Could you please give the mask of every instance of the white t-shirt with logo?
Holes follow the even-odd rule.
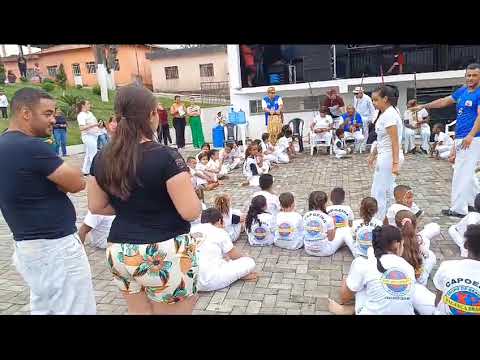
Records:
[[[325,115],[325,117],[321,117],[318,113],[317,115],[315,115],[312,122],[314,125],[314,130],[321,129],[326,129],[330,127],[333,123],[333,120],[331,116],[329,115]]]
[[[6,95],[0,95],[0,107],[8,107],[9,103],[8,104],[8,99]]]
[[[275,147],[275,153],[286,153],[287,150],[291,141],[285,137],[281,137],[277,142],[276,146]]]
[[[378,226],[382,226],[384,224],[376,218],[372,218],[372,219],[369,223],[365,223],[364,219],[354,220],[352,228],[352,235],[355,241],[355,245],[356,253],[353,255],[357,256],[359,255],[367,258],[368,249],[371,248],[372,242],[372,235],[373,229]]]
[[[352,210],[349,206],[343,205],[333,205],[326,208],[328,214],[331,216],[335,223],[336,229],[349,227],[349,221],[354,222],[354,215]]]
[[[90,112],[85,112],[81,111],[77,116],[77,121],[80,127],[81,126],[87,126],[95,124],[99,124],[95,116]],[[86,135],[85,134],[98,136],[100,133],[100,129],[97,127],[93,127],[89,129],[82,131],[81,132],[82,135]]]
[[[433,279],[434,284],[437,289],[442,292],[442,297],[437,307],[437,314],[446,315],[480,315],[480,261],[469,259],[451,260],[442,262],[438,270]]]
[[[332,231],[335,227],[333,219],[329,215],[317,210],[309,211],[303,216],[304,240],[304,245],[306,253],[310,255],[316,255],[322,251],[328,241],[328,231]]]
[[[456,228],[459,233],[462,237],[467,229],[468,225],[476,224],[480,224],[480,213],[476,212],[469,212],[465,217],[461,219],[459,223],[456,226]]]
[[[109,216],[92,214],[89,210],[86,216],[85,215],[84,223],[93,229],[89,233],[92,243],[96,247],[103,248],[107,248],[107,240],[110,230],[112,223],[116,216]]]
[[[275,218],[280,210],[282,208],[281,207],[278,196],[267,191],[259,191],[255,192],[252,196],[252,199],[257,196],[261,195],[265,197],[267,202],[267,211]]]
[[[277,215],[276,219],[274,244],[279,247],[287,249],[294,250],[301,248],[303,245],[303,221],[302,217],[299,213],[295,212],[284,212],[280,211]]]
[[[441,132],[435,135],[435,142],[439,142],[438,143],[442,142],[442,145],[452,146],[454,142],[452,138],[445,133],[443,132]]]
[[[274,242],[275,222],[275,218],[269,213],[263,213],[258,215],[259,222],[253,220],[251,227],[250,232],[247,232],[248,240],[251,246],[265,246],[272,245]]]
[[[201,239],[198,241],[197,252],[199,267],[198,281],[200,285],[207,287],[212,278],[220,271],[222,266],[226,264],[225,255],[232,250],[233,244],[228,233],[223,229],[215,226],[209,223],[204,223],[202,224],[194,225],[191,230],[191,234],[196,234],[195,237]]]
[[[402,210],[406,210],[412,212],[412,209],[404,205],[396,203],[395,203],[391,205],[387,211],[387,212],[386,216],[389,224],[393,226],[396,226],[395,218],[397,213]]]
[[[375,124],[375,131],[377,134],[377,151],[379,155],[381,154],[392,153],[392,146],[391,139],[387,131],[387,128],[396,125],[398,133],[399,139],[399,153],[401,157],[403,153],[400,149],[402,136],[403,125],[401,118],[398,112],[394,106],[390,106],[379,116]]]
[[[365,290],[365,296],[366,300],[362,309],[360,310],[359,315],[414,315],[414,309],[412,303],[412,296],[414,291],[415,277],[415,273],[413,267],[402,258],[393,254],[386,254],[381,257],[381,263],[386,270],[383,274],[378,271],[376,259],[359,257],[353,260],[346,282],[347,287],[354,292],[358,292]]]

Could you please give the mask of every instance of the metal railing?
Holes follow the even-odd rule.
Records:
[[[230,96],[229,81],[222,81],[220,82],[200,82],[201,94],[201,102],[204,104],[209,104],[230,105]]]

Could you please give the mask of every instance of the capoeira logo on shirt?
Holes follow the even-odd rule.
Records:
[[[373,228],[370,226],[361,226],[357,231],[356,237],[358,245],[358,249],[363,256],[367,256],[367,254],[368,248],[372,246],[372,232]]]
[[[258,227],[254,228],[253,233],[254,238],[258,241],[264,241],[267,235],[267,231],[264,227],[260,226],[256,226]]]
[[[406,274],[400,270],[395,268],[387,270],[382,276],[381,282],[385,290],[388,294],[392,296],[391,299],[401,300],[405,300],[409,298],[409,293],[412,286],[412,282],[410,278],[408,278]]]
[[[319,216],[315,214],[310,214],[305,217],[304,227],[305,231],[305,239],[310,241],[314,240],[318,241],[319,240],[324,240],[326,232],[325,225],[323,219]]]
[[[335,227],[337,228],[341,228],[348,227],[348,214],[345,213],[338,210],[334,210],[330,212],[329,213],[329,214],[333,219],[335,223]]]
[[[472,286],[458,285],[449,290],[442,298],[443,302],[448,306],[450,310],[452,315],[480,315],[480,291]],[[469,279],[465,279],[465,284],[467,280],[471,283],[473,282]]]
[[[286,223],[282,223],[278,226],[278,230],[279,238],[281,238],[283,240],[290,240],[294,231],[294,229],[290,224]]]

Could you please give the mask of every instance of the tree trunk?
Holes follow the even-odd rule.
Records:
[[[94,53],[96,61],[97,70],[96,72],[98,85],[100,86],[101,92],[101,98],[103,102],[108,102],[108,90],[107,86],[108,82],[107,77],[107,72],[105,66],[106,62],[105,49],[105,45],[92,45],[92,49]]]
[[[5,45],[1,45],[2,57],[6,57],[6,50]]]

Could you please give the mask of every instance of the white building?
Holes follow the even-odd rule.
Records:
[[[318,103],[322,101],[328,89],[336,88],[344,100],[346,105],[353,103],[353,96],[352,92],[355,87],[362,85],[367,93],[383,82],[381,76],[374,77],[360,77],[321,81],[314,81],[299,83],[291,83],[280,85],[274,85],[277,93],[284,99],[285,109],[284,117],[286,122],[297,117],[305,121],[304,136],[308,133],[308,127],[314,115],[313,109],[318,109]],[[261,134],[266,131],[265,116],[261,107],[261,100],[266,94],[268,86],[242,87],[240,51],[239,45],[228,45],[227,49],[230,78],[230,93],[231,103],[245,112],[249,123],[248,138],[260,138]],[[417,94],[424,94],[429,100],[432,96],[436,98],[449,94],[454,87],[464,84],[465,69],[461,70],[438,71],[432,72],[417,72],[416,81]],[[407,95],[410,99],[414,85],[414,74],[405,74],[384,76],[384,83],[396,85],[399,89],[399,108],[402,114],[406,108]],[[418,102],[422,103],[420,95]]]

